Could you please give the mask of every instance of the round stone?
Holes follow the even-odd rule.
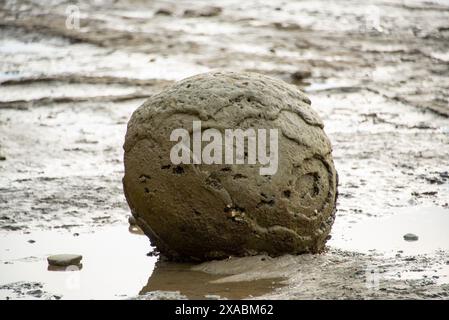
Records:
[[[323,123],[311,106],[310,100],[295,87],[270,77],[251,73],[215,72],[198,75],[182,80],[150,98],[134,112],[128,124],[124,147],[125,174],[123,180],[125,195],[137,223],[163,255],[178,260],[205,260],[265,253],[274,256],[284,254],[317,253],[323,249],[334,221],[337,192],[337,174],[334,167],[329,140],[323,130]],[[243,149],[238,150],[238,139],[226,140],[228,133],[237,133],[238,129],[247,134]],[[189,134],[182,147],[172,152],[181,142],[170,138],[177,129]],[[219,142],[224,147],[213,149],[214,162],[207,161],[207,145]],[[187,152],[189,162],[172,157]],[[213,132],[219,135],[207,136],[206,132]],[[231,147],[225,144],[228,140],[234,143]]]
[[[408,233],[403,236],[403,237],[405,241],[409,241],[409,242],[413,241],[417,241],[419,238],[418,236],[412,233]]]

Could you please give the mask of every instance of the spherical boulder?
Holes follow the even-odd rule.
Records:
[[[173,260],[206,260],[265,253],[274,256],[284,254],[317,253],[323,249],[335,217],[337,192],[337,174],[334,167],[329,140],[323,130],[323,123],[311,106],[310,100],[295,87],[273,78],[254,73],[213,72],[187,78],[152,96],[134,112],[128,124],[124,147],[125,174],[123,180],[125,195],[137,223],[163,255]],[[243,134],[243,145],[239,145],[238,134]]]

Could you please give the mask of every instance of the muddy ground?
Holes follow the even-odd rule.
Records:
[[[10,1],[0,0],[0,295],[4,298],[225,298],[364,298],[423,298],[448,299],[449,293],[449,3],[445,1],[266,1],[219,1],[211,8],[208,1]],[[128,225],[129,210],[122,191],[124,133],[129,116],[146,98],[176,80],[205,71],[219,69],[257,72],[280,78],[296,85],[307,93],[325,124],[325,130],[333,144],[335,162],[340,178],[337,218],[326,252],[319,255],[235,258],[192,266],[158,262],[147,239]],[[67,251],[84,254],[82,270],[59,272],[47,270],[46,255]],[[402,235],[410,232],[419,236],[419,241],[405,242]],[[79,28],[71,14],[80,12]]]

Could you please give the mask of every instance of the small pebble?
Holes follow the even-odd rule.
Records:
[[[5,161],[6,159],[6,157],[1,155],[0,156],[0,161]]]
[[[222,11],[222,7],[212,6],[204,6],[206,7],[195,9],[188,9],[184,11],[184,16],[187,17],[211,17],[220,15]]]
[[[29,241],[28,239],[28,243],[32,244],[36,242],[35,240],[30,239]]]
[[[403,237],[405,241],[416,241],[420,238],[416,235],[411,233],[408,233],[403,236]]]
[[[169,7],[161,7],[155,11],[155,15],[172,16],[174,13],[174,9]]]
[[[301,81],[305,79],[305,78],[309,78],[311,75],[311,71],[309,70],[299,70],[295,72],[291,75],[291,76],[293,80],[297,81]]]
[[[150,257],[157,256],[158,254],[159,253],[155,250],[148,252],[146,255]]]
[[[131,226],[137,225],[137,222],[135,218],[133,217],[135,216],[129,216],[128,221]]]
[[[53,255],[48,257],[47,259],[50,266],[64,266],[79,265],[82,259],[82,255],[72,254],[60,254],[56,255]]]
[[[31,295],[31,296],[39,298],[43,295],[43,291],[39,289],[35,289],[37,290],[31,290],[27,292],[27,295]]]

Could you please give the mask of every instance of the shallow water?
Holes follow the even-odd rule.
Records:
[[[100,299],[119,298],[123,296],[134,295],[142,288],[154,268],[156,258],[146,256],[147,252],[151,250],[150,244],[145,236],[130,233],[125,226],[104,228],[94,233],[82,233],[75,237],[71,231],[36,231],[29,234],[0,234],[0,253],[0,284],[24,281],[45,283],[44,290],[61,295],[67,299],[91,298]],[[83,255],[81,270],[69,271],[49,271],[46,259],[48,255],[59,253],[74,253]],[[10,292],[4,290],[1,295],[2,299],[7,296]],[[32,239],[36,243],[28,243]]]
[[[254,280],[219,281],[229,275],[208,273],[195,270],[196,265],[187,263],[175,263],[159,261],[157,256],[147,255],[154,249],[138,227],[119,226],[104,227],[93,233],[83,231],[55,230],[0,234],[0,300],[8,297],[21,298],[104,299],[115,299],[132,298],[152,292],[159,291],[178,292],[180,297],[192,299],[221,298],[239,299],[252,298],[268,294],[285,285],[282,277],[276,276]],[[449,234],[446,229],[449,224],[449,210],[436,207],[398,208],[396,214],[380,218],[370,217],[351,223],[349,227],[343,222],[336,221],[328,248],[381,256],[411,259],[419,255],[434,254],[449,250]],[[433,261],[433,269],[423,270],[406,266],[394,266],[383,275],[383,279],[419,279],[423,277],[434,280],[439,284],[449,283],[449,265],[443,263],[437,266]],[[74,253],[83,255],[82,266],[72,266],[67,269],[49,267],[46,260],[47,256],[60,253]],[[42,294],[37,296],[32,290],[18,283],[32,283],[36,282],[43,283]],[[420,238],[416,241],[405,241],[403,237],[405,233],[414,233]]]
[[[397,208],[396,213],[382,217],[368,217],[356,222],[354,221],[349,225],[342,225],[337,219],[332,232],[332,237],[328,244],[329,246],[345,250],[367,253],[374,251],[389,255],[394,255],[400,252],[406,255],[431,254],[441,250],[449,251],[449,210],[438,207],[411,207],[407,208]],[[403,236],[408,233],[412,233],[420,238],[416,241],[406,241]]]
[[[422,260],[419,266],[397,265],[391,264],[382,276],[386,280],[400,279],[405,281],[410,280],[428,279],[433,282],[440,284],[449,284],[449,263],[446,259],[444,253],[449,251],[449,210],[435,206],[429,207],[422,207],[397,208],[396,213],[381,217],[368,217],[358,221],[350,221],[350,225],[344,225],[337,220],[332,231],[332,237],[327,246],[333,248],[373,255],[373,260],[379,257],[406,261],[415,261]],[[410,233],[419,237],[417,241],[408,241],[404,239],[404,235]],[[373,271],[380,268],[374,267]],[[428,257],[434,257],[433,261]]]
[[[29,233],[14,234],[0,233],[0,289],[0,300],[8,297],[33,299],[32,290],[22,286],[4,285],[22,282],[32,283],[37,282],[44,284],[42,297],[49,298],[78,299],[115,299],[132,298],[153,291],[179,291],[180,295],[195,299],[204,299],[210,296],[224,298],[240,299],[262,295],[280,286],[280,278],[220,284],[213,281],[223,277],[202,272],[191,270],[192,264],[171,263],[157,262],[157,256],[146,256],[152,249],[148,240],[137,227],[116,226],[105,227],[94,233],[75,233],[67,231],[37,231]],[[82,254],[83,258],[81,265],[64,268],[49,267],[46,256],[59,253],[69,253]]]

